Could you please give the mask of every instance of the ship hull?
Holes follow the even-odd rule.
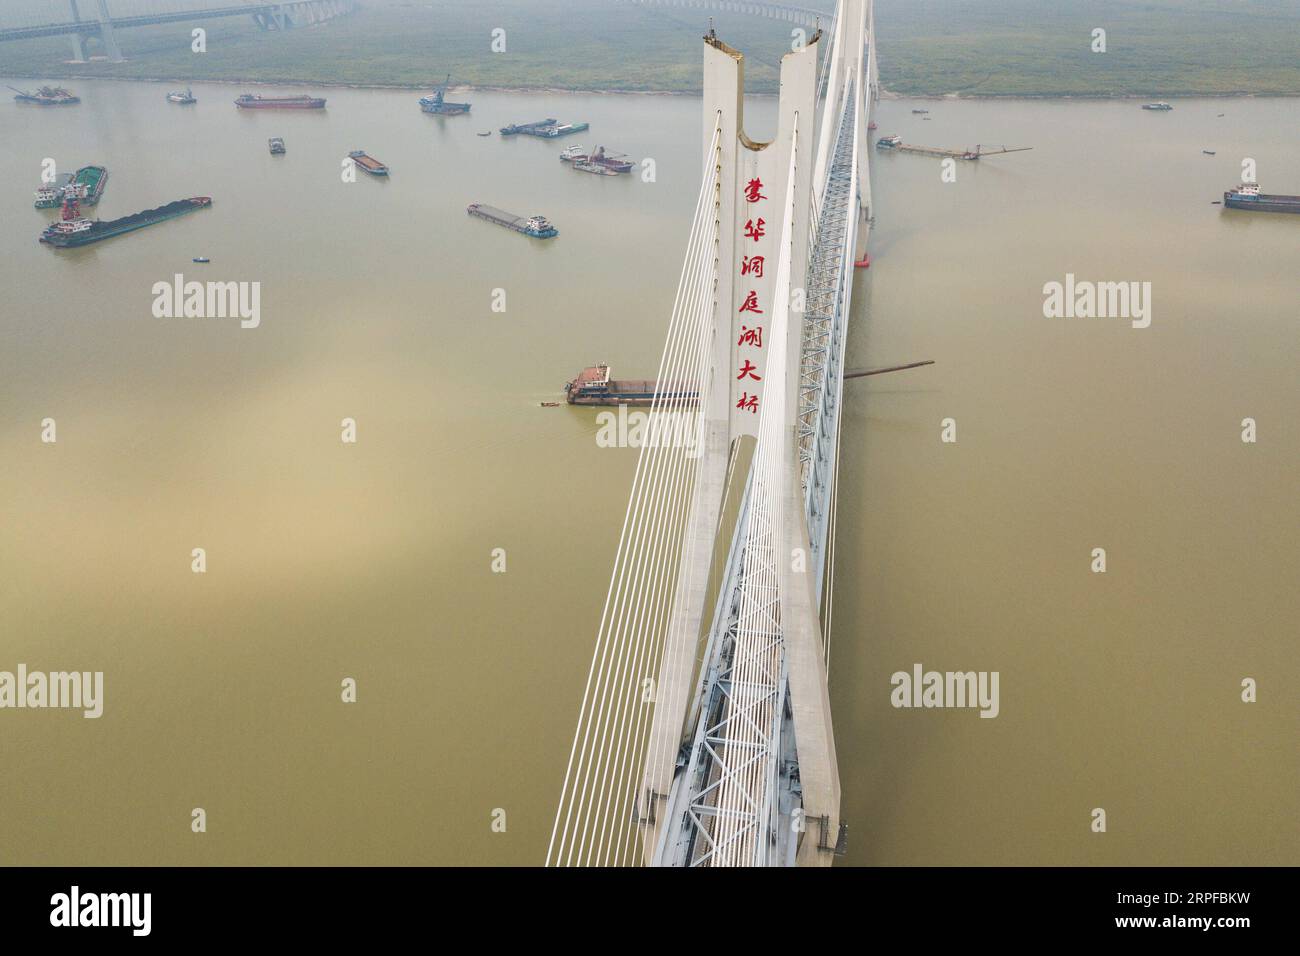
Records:
[[[101,166],[88,166],[77,170],[75,182],[86,186],[88,195],[81,201],[83,205],[94,206],[99,202],[105,190],[108,178],[108,170]]]
[[[64,236],[47,232],[40,237],[40,242],[59,248],[73,248],[91,244],[164,222],[210,206],[212,201],[207,198],[203,201],[182,200],[151,210],[114,220],[96,222],[88,232]]]
[[[74,105],[80,103],[80,99],[76,97],[65,99],[58,99],[54,100],[35,97],[18,95],[14,97],[15,101],[40,106],[59,106]]]
[[[471,216],[502,226],[511,230],[532,238],[547,239],[558,236],[558,230],[549,226],[544,229],[534,228],[528,225],[528,219],[482,204],[474,204],[467,208],[467,213]]]
[[[1257,198],[1243,198],[1237,194],[1228,192],[1224,194],[1224,206],[1228,208],[1262,212],[1293,213],[1300,214],[1300,196],[1260,194]]]
[[[327,103],[325,99],[308,98],[310,99],[276,100],[271,99],[253,100],[236,100],[235,104],[239,109],[310,110],[323,109]]]
[[[642,381],[611,381],[608,390],[595,389],[587,390],[568,386],[566,398],[568,404],[580,406],[610,406],[649,407],[655,403],[656,385],[654,380]],[[688,406],[696,403],[697,393],[688,391],[675,394],[667,393],[660,397],[661,406]]]

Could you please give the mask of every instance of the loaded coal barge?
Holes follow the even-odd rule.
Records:
[[[656,380],[611,380],[609,365],[603,363],[582,369],[576,378],[565,385],[566,399],[570,405],[604,406],[628,405],[633,406],[651,406],[654,402],[657,386]],[[697,401],[698,393],[695,389],[683,388],[679,391],[669,391],[660,397],[661,405],[690,405]]]
[[[1261,194],[1257,183],[1248,183],[1224,193],[1224,207],[1253,211],[1292,213],[1300,213],[1300,196],[1276,194]]]
[[[40,236],[40,242],[62,248],[83,246],[169,220],[211,206],[212,200],[208,197],[193,197],[172,202],[160,207],[113,220],[97,221],[82,217],[78,214],[77,201],[70,198],[65,204],[63,220],[50,225]]]

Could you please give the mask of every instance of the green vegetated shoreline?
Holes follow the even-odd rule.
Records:
[[[105,79],[428,90],[450,72],[457,88],[519,92],[700,93],[699,39],[708,13],[690,8],[643,6],[606,0],[382,0],[364,0],[360,12],[313,27],[268,34],[241,17],[208,22],[206,54],[191,51],[190,23],[119,30],[116,35],[128,62],[67,63],[71,43],[64,37],[0,44],[0,75],[55,79]],[[881,86],[897,96],[981,98],[1149,98],[1300,95],[1300,5],[1291,0],[1237,0],[1229,10],[1215,0],[1092,0],[1087,4],[1038,0],[876,0]],[[732,13],[713,13],[713,25],[728,42],[746,52],[747,92],[776,93],[780,58],[791,43],[791,24]],[[1106,29],[1107,53],[1091,52],[1092,30]],[[507,52],[492,53],[490,34],[504,30]]]

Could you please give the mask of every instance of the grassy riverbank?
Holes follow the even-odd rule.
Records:
[[[364,0],[360,13],[316,27],[279,34],[261,32],[245,17],[209,21],[206,54],[190,51],[192,23],[121,30],[117,35],[129,62],[69,64],[70,42],[65,37],[0,44],[0,73],[16,75],[425,86],[450,71],[458,82],[482,87],[697,92],[700,82],[698,38],[708,23],[701,10],[635,5],[619,0]],[[876,0],[882,84],[894,92],[916,95],[1164,96],[1226,94],[1300,95],[1300,4],[1289,0],[902,0]],[[775,92],[778,58],[790,41],[791,24],[722,12],[714,17],[719,34],[744,51],[751,91]],[[0,25],[58,20],[67,12],[52,0],[16,0],[0,17]],[[1107,53],[1090,50],[1093,28],[1106,29]],[[492,30],[505,30],[505,53],[491,51]],[[209,0],[167,0],[172,5],[211,5]],[[800,0],[802,5],[832,7],[832,0]]]

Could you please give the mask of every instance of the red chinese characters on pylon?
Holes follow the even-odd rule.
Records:
[[[737,343],[737,348],[752,354],[739,356],[734,380],[747,384],[762,381],[763,375],[759,362],[763,345],[763,325],[741,325]],[[765,219],[754,206],[767,198],[762,180],[755,177],[748,180],[743,189],[743,200],[751,208],[744,225],[742,236],[742,246],[747,245],[746,240],[756,245],[767,236]],[[751,280],[764,278],[765,255],[756,250],[742,254],[740,264],[740,276]],[[763,315],[764,311],[757,289],[748,289],[737,311],[741,314]],[[760,404],[760,395],[751,394],[746,387],[735,404],[737,410],[757,415]]]

